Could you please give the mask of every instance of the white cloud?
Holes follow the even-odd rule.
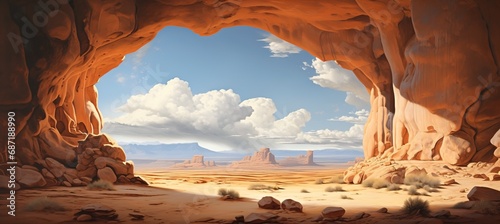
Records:
[[[121,76],[117,76],[119,77],[115,80],[119,83],[124,83],[126,79],[124,78],[126,77]]]
[[[274,35],[270,35],[267,37],[258,41],[261,41],[265,42],[269,45],[264,47],[264,48],[268,48],[271,52],[272,53],[271,57],[288,57],[289,54],[295,54],[300,52],[301,50],[300,48],[275,36]]]
[[[356,124],[365,124],[367,120],[369,113],[370,112],[365,109],[364,109],[354,112],[349,113],[356,116],[341,116],[336,118],[328,119],[331,121],[338,121],[351,123]]]
[[[344,149],[346,146],[351,147],[358,145],[358,147],[362,144],[363,132],[363,125],[355,124],[354,126],[350,127],[350,129],[346,131],[332,130],[327,129],[301,133],[297,136],[296,141],[297,142],[313,144],[330,144],[343,145]]]
[[[151,42],[149,43],[148,43],[143,46],[135,52],[132,54],[133,62],[136,65],[138,65],[142,63],[142,60],[146,55],[151,46]]]
[[[175,77],[165,84],[157,84],[144,94],[133,95],[119,108],[123,114],[106,122],[103,131],[112,135],[120,142],[149,142],[158,141],[166,143],[197,142],[214,150],[226,150],[230,149],[247,150],[252,150],[263,147],[279,147],[285,144],[292,145],[325,143],[323,147],[360,148],[359,136],[351,133],[357,130],[357,124],[347,131],[329,130],[322,130],[304,133],[302,129],[311,118],[311,114],[306,109],[299,109],[288,114],[281,119],[276,119],[274,115],[277,111],[276,107],[272,99],[266,98],[254,98],[241,101],[239,95],[230,90],[215,90],[204,93],[193,95],[188,83]]]
[[[346,92],[347,94],[345,102],[358,108],[369,108],[369,95],[365,88],[352,72],[344,69],[339,66],[336,62],[332,61],[323,62],[317,58],[312,60],[312,64],[308,64],[307,62],[303,62],[304,68],[310,67],[315,69],[317,75],[310,78],[311,81],[320,86]]]

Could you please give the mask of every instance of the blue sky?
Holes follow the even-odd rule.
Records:
[[[201,37],[185,28],[167,27],[160,32],[154,40],[136,52],[127,55],[122,64],[101,78],[97,85],[99,93],[99,105],[105,121],[103,132],[109,133],[121,143],[169,143],[196,142],[215,151],[235,149],[244,150],[266,147],[282,149],[361,148],[362,128],[367,115],[368,101],[367,93],[351,72],[340,68],[335,62],[322,62],[308,53],[261,30],[248,27],[238,27],[222,30],[213,36]]]

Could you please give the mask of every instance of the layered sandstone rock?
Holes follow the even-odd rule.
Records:
[[[260,150],[255,152],[252,156],[246,156],[240,161],[236,161],[232,163],[229,167],[238,168],[247,168],[245,167],[262,168],[272,166],[279,166],[275,159],[275,156],[271,153],[269,148],[261,148]]]
[[[306,155],[300,155],[296,157],[288,157],[280,161],[279,160],[279,165],[284,166],[313,166],[318,164],[314,163],[313,154],[314,154],[312,150],[310,150],[306,152]]]
[[[171,167],[178,168],[199,168],[210,167],[214,167],[216,166],[215,161],[204,161],[204,156],[202,155],[194,155],[191,160],[187,160],[182,163],[175,164]]]
[[[500,41],[500,5],[498,1],[476,0],[444,1],[422,0],[374,0],[318,0],[313,3],[298,0],[284,1],[251,0],[246,1],[196,0],[140,1],[136,0],[82,1],[49,0],[45,1],[0,1],[1,24],[0,61],[3,68],[0,72],[0,114],[15,112],[16,160],[20,166],[36,164],[50,157],[69,169],[75,169],[78,142],[86,138],[87,134],[99,134],[102,127],[102,117],[98,109],[96,82],[107,72],[121,63],[125,54],[135,51],[148,42],[165,26],[177,26],[186,27],[201,35],[211,35],[223,28],[244,25],[260,28],[298,46],[323,60],[336,60],[341,66],[354,72],[370,94],[371,109],[365,129],[363,144],[366,159],[385,154],[396,160],[443,160],[451,164],[464,165],[470,162],[494,162],[498,160],[497,145],[492,145],[492,137],[500,128],[500,93],[499,89]],[[8,161],[7,143],[4,136],[1,140],[0,164]],[[7,127],[7,119],[0,119],[0,127]],[[7,128],[1,128],[0,135],[7,136]],[[90,174],[98,171],[86,170]]]

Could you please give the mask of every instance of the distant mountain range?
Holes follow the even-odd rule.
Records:
[[[216,152],[202,147],[195,143],[184,143],[180,144],[164,144],[150,145],[130,144],[122,145],[122,146],[126,153],[128,159],[159,160],[183,160],[190,159],[195,155],[204,155],[205,160],[226,161],[234,161],[241,160],[246,155],[252,155],[255,151],[243,152]],[[326,161],[331,162],[345,162],[354,160],[357,157],[363,157],[363,152],[358,150],[322,149],[324,150],[314,150],[314,160],[318,162]],[[283,159],[287,157],[302,155],[305,155],[307,150],[275,150],[271,149],[277,160]]]

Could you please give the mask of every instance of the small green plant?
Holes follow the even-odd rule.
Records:
[[[418,188],[415,186],[413,185],[409,187],[408,190],[408,194],[411,195],[420,195],[419,191],[418,193]]]
[[[28,202],[25,208],[26,211],[43,211],[47,212],[64,211],[66,210],[66,208],[58,202],[51,199],[47,197],[40,197],[32,200],[33,201]]]
[[[301,193],[310,193],[308,190],[304,189],[303,190],[302,188]]]
[[[396,191],[401,190],[401,189],[400,185],[396,184],[390,184],[387,186],[387,190],[390,191]]]
[[[428,201],[424,201],[418,197],[414,198],[410,198],[405,201],[402,210],[403,213],[410,215],[420,215],[425,216],[429,215],[430,212],[429,205]]]
[[[413,185],[417,187],[418,189],[422,188],[426,185],[430,186],[428,187],[436,188],[440,187],[441,183],[439,179],[428,175],[426,174],[421,174],[417,175],[409,175],[405,177],[404,182],[405,185]]]
[[[94,182],[93,182],[87,185],[87,189],[92,190],[103,190],[114,191],[115,189],[112,183],[108,181],[103,180],[99,180]]]
[[[316,184],[324,184],[324,180],[321,178],[320,178],[316,180],[315,183]]]
[[[227,197],[227,199],[239,199],[240,197],[238,192],[234,190],[230,189],[228,190],[224,188],[220,188],[222,189],[219,189],[218,194],[219,195],[223,197]]]
[[[344,192],[345,190],[340,186],[336,186],[334,187],[327,187],[325,190],[325,192]]]
[[[346,195],[341,195],[341,199],[347,199],[352,200],[354,199]]]
[[[344,175],[338,174],[340,175],[336,175],[331,178],[330,183],[340,184],[344,184],[345,183],[344,180]]]

